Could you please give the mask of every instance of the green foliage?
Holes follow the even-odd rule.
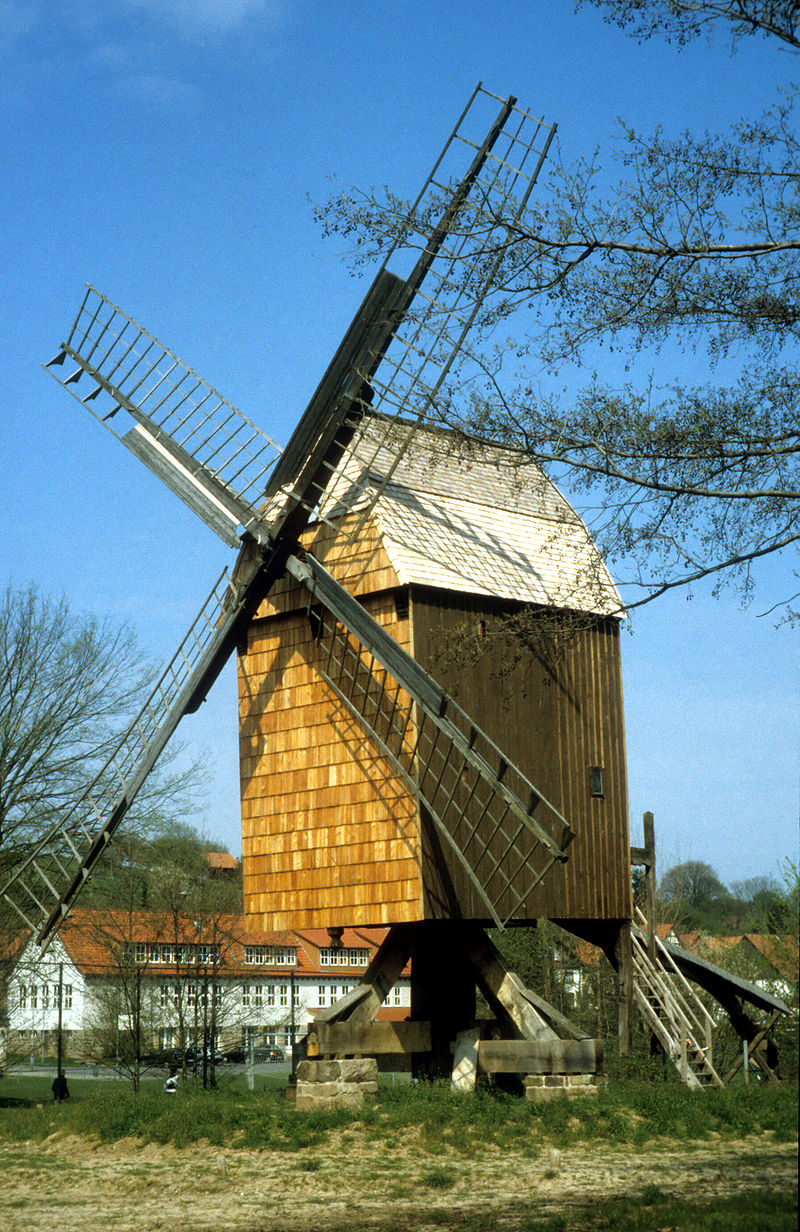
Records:
[[[717,936],[750,933],[779,934],[798,939],[798,871],[794,862],[787,858],[781,870],[782,883],[770,875],[762,875],[731,883],[730,888],[723,885],[712,866],[701,861],[691,860],[671,867],[663,874],[659,886],[659,918],[673,922],[679,931],[699,931]]]
[[[451,1167],[441,1167],[430,1168],[424,1171],[420,1179],[422,1184],[428,1187],[436,1189],[447,1189],[452,1187],[456,1183],[457,1177],[456,1173]]]
[[[483,1232],[499,1232],[500,1227],[509,1232],[560,1232],[580,1228],[580,1232],[653,1232],[653,1228],[668,1229],[672,1232],[795,1232],[798,1205],[793,1194],[764,1189],[750,1190],[714,1199],[697,1201],[686,1195],[678,1197],[663,1193],[657,1186],[646,1186],[638,1197],[592,1202],[591,1206],[577,1210],[568,1222],[561,1216],[549,1216],[532,1213],[517,1223],[489,1223],[483,1225]]]

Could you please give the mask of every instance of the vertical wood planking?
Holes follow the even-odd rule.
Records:
[[[561,651],[552,663],[526,650],[516,666],[510,667],[519,651],[499,629],[504,613],[515,610],[508,603],[412,589],[415,653],[420,662],[434,670],[441,683],[564,814],[578,833],[565,865],[556,869],[529,897],[515,918],[623,918],[630,915],[630,878],[619,630],[616,620],[600,621],[567,635]],[[465,656],[448,654],[448,647],[467,646],[481,620],[488,632],[480,659],[470,664]],[[448,861],[448,872],[462,901],[480,916],[480,908],[462,874]],[[604,766],[604,797],[591,798],[590,766]],[[426,860],[426,882],[442,887],[442,875]]]

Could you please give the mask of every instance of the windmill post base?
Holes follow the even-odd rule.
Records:
[[[415,1079],[449,1078],[455,1090],[472,1091],[479,1077],[533,1100],[596,1095],[602,1081],[602,1041],[592,1039],[529,988],[510,970],[481,926],[457,920],[393,926],[359,984],[309,1025],[297,1067],[296,1099],[299,1108],[359,1107],[365,1096],[376,1093],[378,1069],[411,1071]],[[376,1021],[377,1012],[410,958],[412,962],[411,1018],[405,1022]],[[476,988],[481,992],[494,1017],[477,1021],[475,1017]]]

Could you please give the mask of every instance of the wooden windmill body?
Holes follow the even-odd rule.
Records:
[[[512,451],[428,428],[417,432],[354,545],[324,525],[308,526],[303,542],[416,661],[433,672],[454,699],[571,823],[580,839],[570,849],[570,859],[537,883],[535,861],[528,887],[517,876],[512,890],[496,898],[502,922],[527,922],[544,917],[593,921],[628,918],[631,908],[618,597],[582,522],[540,470]],[[284,580],[257,610],[239,654],[243,856],[246,910],[263,927],[370,925],[431,920],[493,921],[484,899],[407,784],[377,744],[361,735],[345,701],[349,678],[337,690],[315,669],[324,651],[316,646],[307,592]],[[509,854],[491,816],[478,823],[478,832],[499,862],[494,885],[515,877],[521,834]],[[525,636],[508,630],[507,618],[527,612]],[[368,419],[360,430],[365,457],[373,430]],[[358,501],[348,510],[343,498],[342,521],[358,517]],[[372,460],[372,482],[380,483],[380,458]]]
[[[482,310],[504,260],[505,242],[524,211],[555,131],[526,111],[477,87],[419,195],[388,241],[389,253],[284,450],[126,314],[91,287],[48,371],[240,556],[232,578],[223,573],[146,704],[73,811],[43,837],[1,892],[43,945],[63,921],[180,720],[197,709],[232,652],[239,651],[246,909],[255,928],[392,923],[387,943],[357,990],[326,1019],[370,1019],[412,952],[416,1018],[427,1017],[440,1063],[474,1007],[475,977],[496,1012],[524,1038],[556,1038],[552,1025],[514,992],[482,932],[483,922],[520,922],[546,915],[577,921],[619,920],[630,910],[625,832],[624,754],[615,593],[583,526],[546,478],[507,451],[472,442],[465,452],[428,424],[477,370],[465,342],[471,330],[494,320]],[[521,608],[539,610],[559,653],[526,655],[510,675],[497,622]],[[498,647],[462,669],[439,658],[443,642],[477,626]],[[578,613],[582,627],[572,640],[558,636],[562,616]],[[85,375],[91,388],[84,397],[76,389]],[[451,938],[444,967],[443,929]]]

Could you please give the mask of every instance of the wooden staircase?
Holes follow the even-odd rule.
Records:
[[[631,929],[634,999],[645,1020],[679,1073],[684,1083],[691,1088],[723,1087],[724,1083],[714,1068],[712,1058],[712,1018],[674,962],[666,947],[656,935],[649,946],[646,918],[637,907]]]

